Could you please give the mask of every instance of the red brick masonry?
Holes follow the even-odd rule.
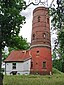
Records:
[[[33,15],[32,30],[31,45],[31,49],[30,47],[31,50],[30,51],[32,56],[32,60],[31,65],[32,63],[31,69],[31,73],[38,74],[50,74],[52,71],[52,60],[51,51],[51,47],[50,32],[50,25],[49,21],[48,8],[42,7],[37,7],[35,10],[34,8]]]

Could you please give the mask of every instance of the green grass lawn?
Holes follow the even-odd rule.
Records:
[[[53,72],[54,74],[50,76],[51,75],[44,75],[46,76],[40,75],[18,75],[12,76],[14,75],[6,76],[8,75],[4,76],[4,82],[3,80],[4,85],[64,85],[64,74],[58,71],[57,72],[55,68]]]

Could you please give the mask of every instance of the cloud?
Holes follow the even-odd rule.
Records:
[[[31,17],[31,11],[28,7],[28,9],[21,11],[23,12],[19,13],[27,18]]]

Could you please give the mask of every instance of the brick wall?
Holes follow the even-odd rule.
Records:
[[[33,15],[32,30],[31,45],[30,51],[32,56],[32,64],[33,64],[31,68],[31,73],[47,74],[51,74],[49,73],[52,72],[52,62],[51,51],[51,47],[50,32],[50,23],[48,22],[50,22],[48,13],[48,9],[44,7],[37,7],[35,10],[34,8]],[[43,63],[47,65],[46,66],[44,69],[43,67]]]

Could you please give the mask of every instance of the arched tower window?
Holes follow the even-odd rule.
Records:
[[[46,33],[43,33],[43,38],[46,38]]]
[[[38,22],[40,22],[40,16],[38,16]]]
[[[49,25],[49,18],[47,18],[47,22]]]
[[[39,55],[39,51],[38,50],[36,55]]]
[[[46,68],[46,61],[44,61],[43,64],[43,68]]]
[[[33,41],[35,38],[35,34],[33,34],[32,38],[33,36]]]

